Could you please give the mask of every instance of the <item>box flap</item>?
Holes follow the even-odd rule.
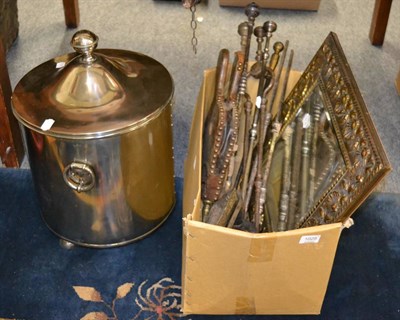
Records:
[[[185,268],[183,291],[184,300],[183,305],[183,313],[224,314],[319,314],[325,294],[342,226],[341,223],[332,224],[277,233],[254,234],[211,225],[186,219],[185,225],[186,243],[184,264]]]

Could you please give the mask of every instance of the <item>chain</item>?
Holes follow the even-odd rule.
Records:
[[[193,49],[194,53],[197,54],[197,50],[198,40],[196,36],[197,23],[196,14],[196,5],[202,1],[200,0],[182,0],[183,7],[190,9],[192,15],[190,24],[192,31],[192,37],[191,42]]]
[[[193,49],[194,53],[197,54],[197,50],[198,40],[196,36],[197,23],[196,18],[196,3],[194,3],[190,8],[190,10],[192,14],[191,22],[190,24],[192,31],[192,37],[191,42]]]

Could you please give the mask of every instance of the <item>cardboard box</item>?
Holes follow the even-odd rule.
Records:
[[[321,0],[252,0],[256,3],[262,8],[282,9],[303,10],[318,11]],[[220,6],[231,6],[244,7],[253,1],[247,0],[219,0]]]
[[[193,117],[188,154],[185,164],[185,171],[183,205],[183,217],[182,307],[184,314],[319,314],[323,303],[342,227],[341,223],[332,224],[283,232],[255,234],[207,224],[200,221],[201,204],[200,191],[201,176],[202,132],[206,108],[210,105],[213,98],[215,79],[215,69],[205,71],[204,78]],[[299,73],[293,72],[289,81],[292,86],[299,78]],[[256,88],[249,79],[249,86],[253,95]]]

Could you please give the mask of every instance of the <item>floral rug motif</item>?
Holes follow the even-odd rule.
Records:
[[[122,318],[133,320],[175,320],[182,317],[181,308],[181,287],[175,284],[171,278],[165,277],[153,284],[149,284],[147,279],[138,285],[132,282],[128,282],[121,285],[117,288],[114,296],[111,301],[107,301],[96,288],[87,286],[72,286],[76,294],[82,301],[92,303],[96,307],[96,311],[91,311],[83,315],[79,320],[122,320]],[[126,306],[133,305],[134,312],[129,316],[126,314],[119,314],[118,307],[123,304]],[[0,318],[0,320],[26,320],[18,318]],[[102,311],[98,311],[100,304],[101,306]]]
[[[130,294],[134,289],[136,283],[125,283],[119,286],[116,290],[115,296],[112,301],[105,301],[99,291],[92,287],[78,286],[73,287],[80,299],[98,304],[103,304],[105,311],[92,311],[83,316],[80,320],[119,320],[117,308],[117,304],[122,303],[130,304],[135,303],[139,310],[129,318],[133,320],[140,319],[153,319],[162,320],[166,319],[173,320],[182,316],[180,312],[181,306],[181,287],[175,284],[171,278],[166,277],[151,285],[148,285],[148,280],[143,281],[137,288],[135,295]]]
[[[181,317],[181,290],[180,285],[181,269],[182,227],[181,200],[183,184],[182,179],[176,178],[176,206],[168,218],[157,231],[134,243],[110,249],[93,249],[76,246],[71,250],[66,250],[59,245],[59,238],[50,232],[41,218],[40,210],[33,185],[30,170],[18,170],[0,169],[0,205],[0,281],[0,320],[76,320],[80,319],[117,320],[175,320]]]

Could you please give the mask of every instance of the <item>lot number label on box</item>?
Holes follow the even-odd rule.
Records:
[[[299,244],[316,243],[318,243],[320,241],[321,235],[305,235],[300,238]]]

